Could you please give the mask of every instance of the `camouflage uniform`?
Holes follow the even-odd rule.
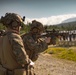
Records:
[[[29,59],[28,56],[25,51],[22,39],[19,34],[13,31],[11,32],[7,32],[6,36],[8,36],[9,41],[12,48],[12,50],[15,55],[17,62],[22,65],[23,64],[28,64],[29,63]]]
[[[31,33],[33,29],[33,28],[37,28],[39,31],[43,31],[43,27],[41,23],[36,21],[33,21],[31,27],[31,31],[29,33],[22,35],[22,38],[24,43],[25,49],[27,53],[29,56],[29,57],[32,61],[36,61],[38,57],[38,54],[43,51],[47,49],[48,47],[48,46],[45,41],[41,38],[37,38],[37,35],[41,35],[39,33],[41,32],[34,34]]]
[[[20,19],[19,15],[12,13],[7,13],[4,18],[3,16],[1,19],[3,24],[8,28],[11,28],[9,29],[4,33],[6,33],[3,37],[3,39],[1,43],[2,43],[2,48],[1,46],[2,49],[0,51],[1,54],[0,55],[1,63],[3,67],[7,69],[12,71],[18,69],[22,69],[23,68],[27,69],[27,66],[30,62],[30,58],[29,60],[27,53],[26,55],[26,51],[25,51],[22,39],[19,34],[19,32],[13,29],[13,27],[17,27],[17,26],[16,22],[14,22],[16,18],[16,20],[17,20],[20,26],[20,23],[19,22],[22,22],[21,17]],[[25,74],[27,73],[23,74],[24,73],[20,74],[22,73],[18,74],[17,73],[12,75],[28,75],[30,74]],[[13,22],[10,20],[14,20]],[[12,28],[11,25],[10,24],[12,24]]]

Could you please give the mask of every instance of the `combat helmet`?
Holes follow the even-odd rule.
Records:
[[[31,26],[31,30],[35,28],[36,28],[40,31],[43,31],[44,29],[43,24],[35,20],[33,20]]]
[[[15,13],[6,13],[4,17],[2,15],[1,20],[0,22],[4,24],[2,25],[5,25],[7,27],[14,27],[21,26],[22,20],[21,16]]]

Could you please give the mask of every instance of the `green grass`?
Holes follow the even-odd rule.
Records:
[[[55,55],[54,56],[58,58],[65,59],[69,60],[76,61],[76,51],[72,50],[74,49],[60,47],[52,47],[54,48],[49,48],[44,52],[47,53]]]
[[[62,51],[58,56],[59,58],[71,60],[76,61],[76,54],[73,50],[69,49],[70,50]]]

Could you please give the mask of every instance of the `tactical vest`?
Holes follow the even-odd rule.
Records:
[[[0,47],[1,51],[0,49],[0,55],[1,63],[3,66],[4,67],[10,70],[16,69],[19,65],[16,60],[16,58],[14,54],[13,53],[12,48],[7,35],[5,35],[4,37],[3,35],[2,46]]]

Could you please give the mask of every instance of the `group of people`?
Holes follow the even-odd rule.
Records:
[[[30,26],[31,26],[29,33],[25,33],[24,35],[20,36],[19,31],[20,33],[20,30],[23,25],[23,20],[19,14],[13,13],[6,13],[4,17],[3,15],[0,20],[0,24],[1,22],[6,28],[5,33],[6,34],[1,37],[0,38],[0,75],[36,75],[35,71],[34,70],[35,61],[37,60],[39,53],[47,49],[48,47],[47,43],[51,42],[50,41],[50,38],[44,38],[46,39],[39,38],[44,29],[43,25],[41,25],[43,24],[35,20],[33,20]]]

